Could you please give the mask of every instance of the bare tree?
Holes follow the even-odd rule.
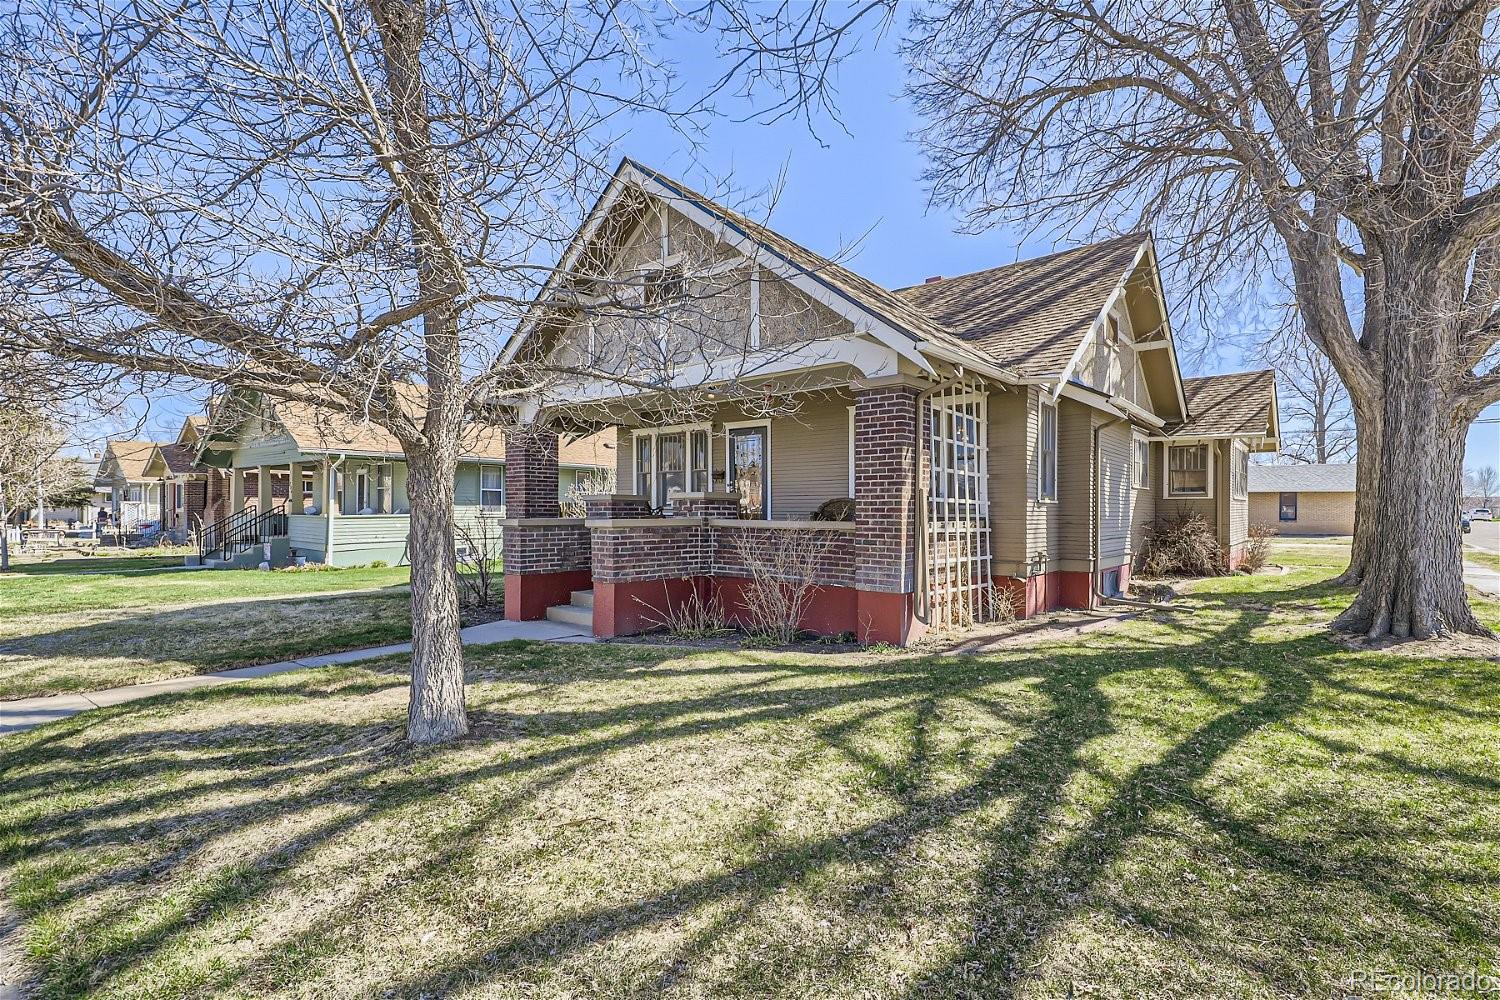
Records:
[[[1356,544],[1346,579],[1362,589],[1334,627],[1368,634],[1425,637],[1446,630],[1483,632],[1464,595],[1455,505],[1466,428],[1484,406],[1499,399],[1500,207],[1494,35],[1486,30],[1496,5],[1445,0],[1294,4],[1137,2],[1103,7],[1086,0],[948,0],[914,12],[905,46],[935,200],[968,208],[975,228],[1006,217],[1119,230],[1153,227],[1191,291],[1207,291],[1212,283],[1261,271],[1286,276],[1308,336],[1333,363],[1350,395],[1359,437]]]
[[[36,405],[0,407],[0,572],[10,569],[9,531],[12,512],[30,507],[37,509],[39,521],[48,498],[76,488],[78,475],[77,464],[61,456],[68,440],[65,430],[47,411]]]
[[[1495,467],[1487,465],[1467,470],[1465,476],[1467,489],[1472,496],[1483,497],[1486,506],[1491,505],[1497,492],[1500,492],[1500,476]]]
[[[377,423],[399,440],[409,467],[413,650],[407,739],[420,744],[450,740],[466,733],[453,532],[454,473],[472,415],[502,423],[516,418],[517,405],[577,379],[604,379],[635,390],[672,387],[679,361],[717,351],[706,325],[680,324],[701,338],[660,336],[677,302],[696,296],[687,270],[643,296],[639,281],[602,288],[592,259],[565,262],[558,282],[551,264],[609,175],[612,139],[644,114],[695,127],[712,109],[684,96],[651,45],[678,22],[779,59],[775,39],[810,32],[831,58],[770,72],[768,60],[751,63],[741,78],[781,89],[784,108],[816,97],[839,45],[802,11],[712,3],[687,13],[636,3],[577,4],[559,0],[445,2],[260,0],[240,5],[144,0],[120,5],[54,0],[0,18],[0,249],[7,263],[0,281],[0,346],[131,373],[158,373],[310,404]],[[525,318],[582,311],[616,322],[609,347],[628,363],[605,363],[601,348],[504,358],[500,347]]]
[[[1350,461],[1356,453],[1357,444],[1352,411],[1347,393],[1333,363],[1298,329],[1285,329],[1267,338],[1259,347],[1258,355],[1276,371],[1282,432],[1281,454],[1297,462],[1323,464]]]

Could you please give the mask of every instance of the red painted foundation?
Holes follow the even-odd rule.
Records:
[[[1058,607],[1072,609],[1089,609],[1093,603],[1090,582],[1090,575],[1088,571],[1059,571]]]
[[[1227,557],[1227,567],[1230,572],[1238,571],[1244,560],[1246,552],[1246,545],[1241,545],[1230,548]]]
[[[819,586],[813,592],[800,623],[801,629],[825,636],[834,636],[856,632],[859,592],[849,587]],[[744,594],[751,581],[745,578],[722,576],[711,578],[723,607],[731,620],[742,623],[745,607]]]
[[[680,606],[703,586],[703,577],[686,577],[664,580],[625,582],[594,582],[593,632],[595,636],[605,638],[637,634],[663,627],[667,615],[672,609]]]
[[[1058,609],[1090,609],[1094,604],[1087,571],[1054,571],[1025,578],[999,577],[994,580],[995,587],[1006,590],[1015,597],[1021,617],[1031,617]],[[1121,593],[1128,591],[1130,579],[1130,565],[1125,564],[1118,567],[1105,567],[1100,572],[1101,581],[1105,573],[1118,572]]]
[[[570,603],[572,590],[588,590],[593,585],[591,572],[586,570],[550,573],[522,574],[505,574],[504,581],[505,614],[507,621],[541,620],[550,606]]]
[[[926,631],[926,625],[917,621],[914,614],[914,595],[910,593],[896,593],[857,591],[856,636],[863,644],[886,643],[902,647],[920,638]]]

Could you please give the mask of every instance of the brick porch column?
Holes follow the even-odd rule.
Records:
[[[854,474],[856,510],[855,565],[858,635],[862,643],[886,642],[901,646],[919,637],[924,628],[915,618],[916,542],[915,534],[916,484],[920,460],[918,434],[917,386],[894,379],[867,385],[856,393]]]
[[[508,621],[543,619],[549,606],[569,603],[571,591],[591,589],[592,581],[589,536],[582,519],[566,519],[559,517],[558,436],[554,433],[537,431],[506,436],[506,518],[503,529],[505,611]]]

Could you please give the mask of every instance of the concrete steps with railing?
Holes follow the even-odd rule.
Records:
[[[594,596],[592,590],[572,591],[570,604],[549,607],[546,612],[547,619],[557,623],[570,625],[592,631]]]

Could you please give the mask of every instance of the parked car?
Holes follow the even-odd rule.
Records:
[[[1491,520],[1492,516],[1491,509],[1487,507],[1477,507],[1471,512],[1470,516],[1472,520]]]
[[[1471,532],[1471,518],[1469,514],[1465,512],[1461,512],[1461,529],[1462,533],[1466,534]]]

